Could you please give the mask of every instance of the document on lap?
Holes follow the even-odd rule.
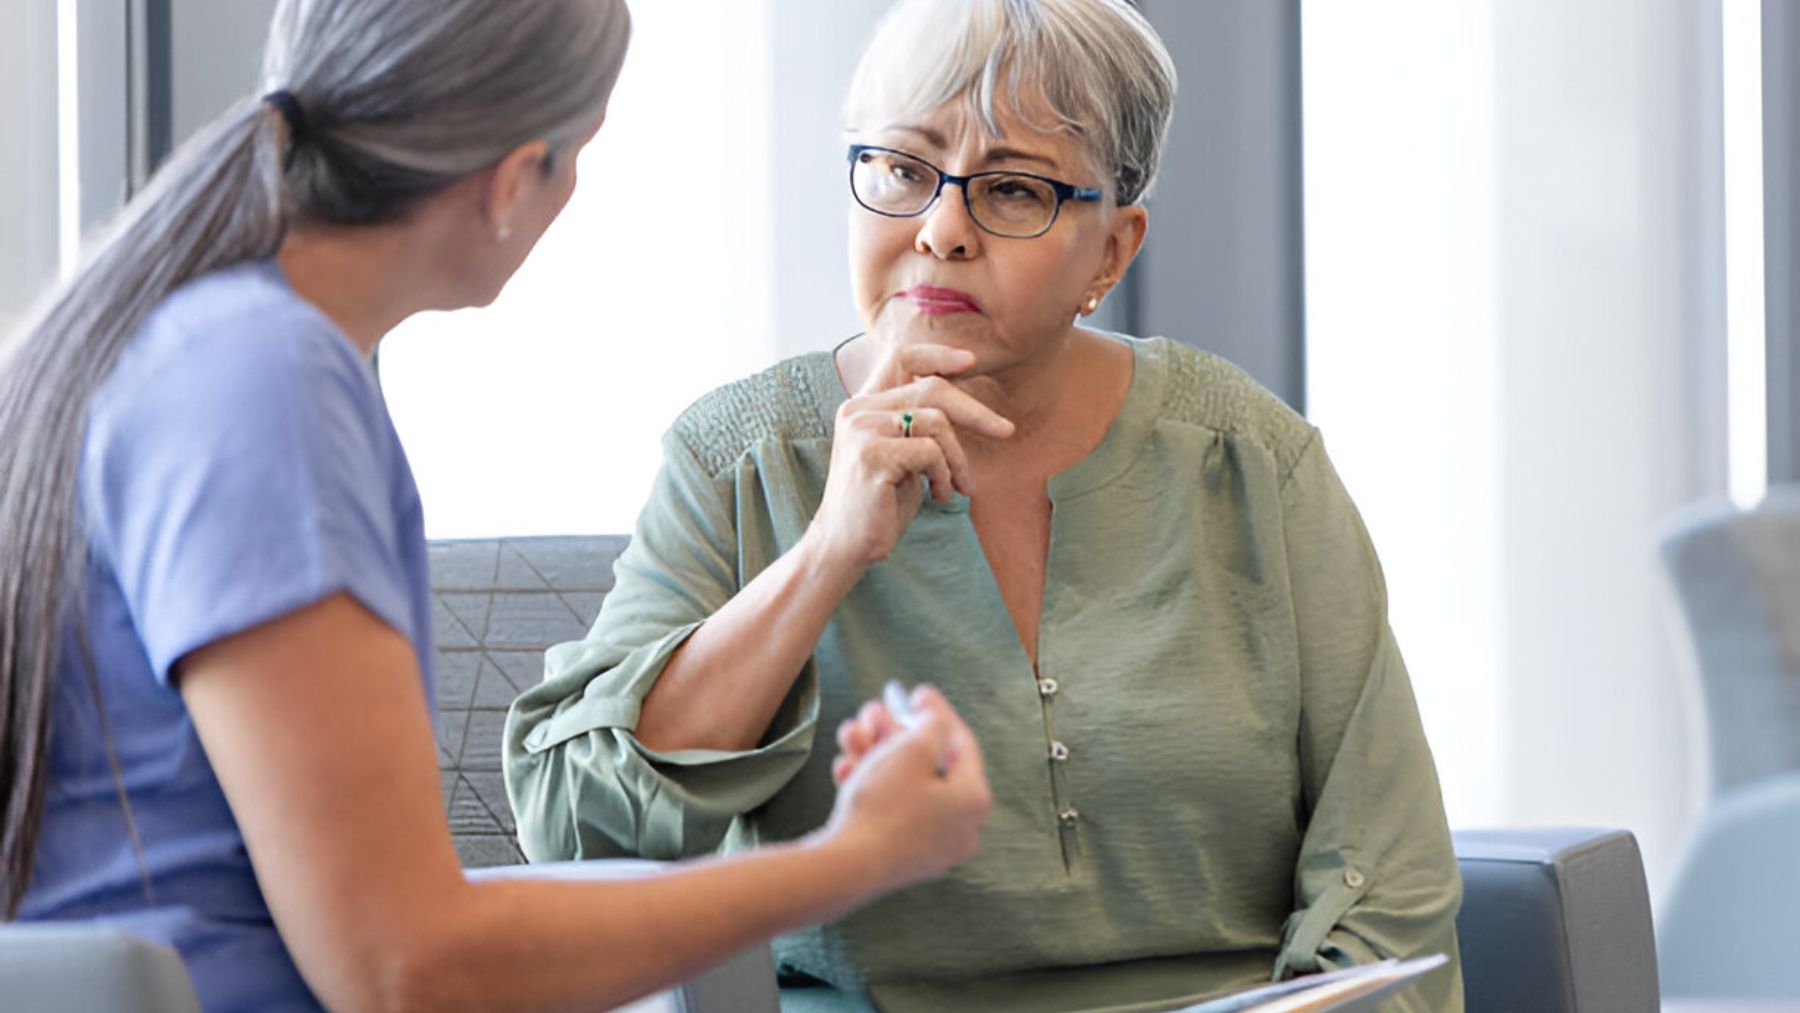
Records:
[[[1447,963],[1446,955],[1436,955],[1408,960],[1390,960],[1328,973],[1303,977],[1256,988],[1173,1010],[1168,1013],[1374,1013],[1382,1001],[1417,978]]]

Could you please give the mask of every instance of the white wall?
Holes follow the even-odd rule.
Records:
[[[1680,505],[1725,489],[1717,0],[1470,0],[1371,0],[1350,10],[1326,1],[1306,5],[1309,370],[1313,409],[1387,565],[1394,624],[1409,659],[1455,823],[1622,825],[1638,832],[1654,887],[1667,873],[1694,802],[1687,706],[1654,554],[1660,523]]]
[[[170,3],[172,67],[170,86],[173,138],[185,139],[236,99],[259,90],[259,73],[268,28],[277,0],[174,0]]]
[[[1489,2],[1443,4],[1433,0],[1394,0],[1348,5],[1326,1],[1303,7],[1303,44],[1308,406],[1381,554],[1389,588],[1391,621],[1407,661],[1438,766],[1452,825],[1471,826],[1503,822],[1501,742],[1508,731],[1502,689],[1498,461],[1500,434],[1496,311],[1492,16]]]
[[[829,347],[862,329],[851,298],[847,254],[848,189],[841,104],[856,62],[889,0],[781,0],[771,5],[774,52],[770,108],[772,172],[780,183],[772,189],[775,259],[781,268],[774,273],[774,355],[778,357]]]
[[[498,300],[488,308],[414,317],[395,331],[381,348],[382,383],[426,504],[427,534],[436,537],[630,532],[661,459],[659,437],[684,407],[711,388],[763,368],[784,350],[774,337],[777,278],[843,264],[842,249],[803,252],[816,259],[784,263],[770,241],[778,208],[767,197],[777,189],[768,122],[770,83],[780,72],[770,56],[771,0],[687,0],[683,4],[635,3],[633,44],[603,127],[580,160],[580,185],[566,209]],[[829,341],[809,332],[811,348]],[[783,193],[800,185],[784,179]]]
[[[1655,539],[1669,513],[1697,498],[1724,494],[1723,309],[1717,273],[1723,257],[1717,3],[1686,0],[1506,0],[1496,5],[1500,403],[1502,407],[1501,497],[1507,710],[1513,729],[1504,752],[1509,815],[1523,822],[1601,822],[1637,829],[1654,883],[1669,866],[1690,809],[1692,752],[1654,554]]]
[[[0,3],[0,126],[11,141],[0,146],[0,335],[55,276],[57,243],[56,22],[54,5],[44,3]]]

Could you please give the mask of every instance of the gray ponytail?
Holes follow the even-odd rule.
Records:
[[[50,295],[0,350],[0,913],[11,919],[29,883],[43,803],[54,677],[67,623],[80,623],[86,561],[76,493],[89,404],[123,349],[153,309],[183,283],[226,265],[275,254],[288,222],[363,225],[402,220],[419,202],[529,141],[544,138],[556,152],[584,132],[604,106],[623,62],[630,22],[621,0],[282,0],[272,24],[261,90],[290,92],[301,111],[302,132],[293,137],[277,104],[244,98],[184,145],[121,214],[75,276]]]

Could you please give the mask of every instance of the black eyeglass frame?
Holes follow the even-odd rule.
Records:
[[[946,184],[956,184],[962,191],[965,207],[974,223],[985,232],[1003,238],[1027,239],[1040,237],[1048,232],[1059,218],[1062,205],[1069,202],[1097,202],[1105,195],[1102,189],[1076,186],[1063,181],[1033,173],[1008,170],[986,171],[963,176],[952,175],[926,160],[908,152],[876,145],[854,144],[848,148],[849,180],[852,195],[859,205],[872,213],[891,218],[909,218],[921,216],[936,205]],[[970,184],[974,181],[993,176],[1021,177],[1047,184],[1055,194],[1057,202],[1045,226],[1037,232],[1026,234],[1000,233],[982,222],[972,203]],[[896,155],[918,163],[936,174],[937,184],[930,198],[916,211],[905,213],[892,212],[872,207],[862,199],[856,188],[855,175],[859,157],[868,152]]]

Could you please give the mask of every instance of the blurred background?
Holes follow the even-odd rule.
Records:
[[[1696,663],[1657,552],[1674,514],[1699,502],[1757,503],[1770,485],[1800,478],[1800,337],[1792,312],[1798,15],[1779,0],[1142,0],[1179,61],[1182,85],[1145,253],[1101,323],[1192,343],[1234,359],[1318,424],[1384,558],[1393,614],[1436,754],[1453,825],[1610,824],[1636,831],[1659,897],[1712,790]],[[884,0],[636,0],[632,54],[571,206],[506,294],[491,309],[410,320],[381,349],[380,374],[424,495],[431,537],[628,532],[658,462],[658,434],[694,396],[787,355],[828,347],[857,331],[844,260],[846,200],[838,99]],[[257,80],[271,0],[8,0],[0,15],[0,326],[20,316],[168,151],[229,101],[280,85]]]

